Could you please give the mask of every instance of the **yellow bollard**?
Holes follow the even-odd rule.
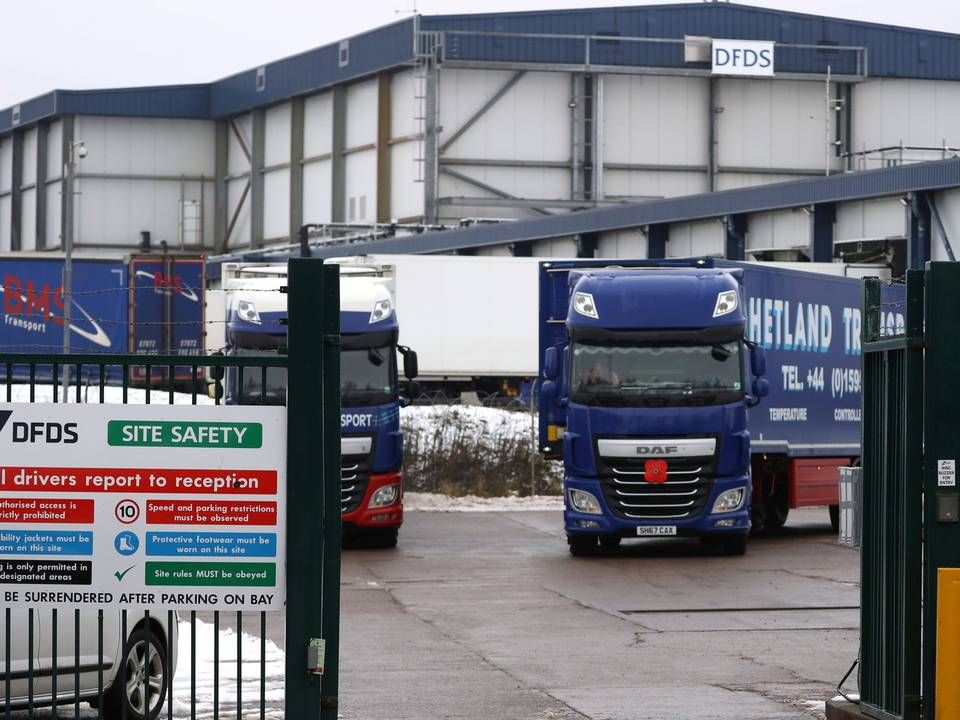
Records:
[[[936,664],[936,720],[954,720],[960,717],[960,638],[960,568],[939,568],[938,574],[937,633]]]

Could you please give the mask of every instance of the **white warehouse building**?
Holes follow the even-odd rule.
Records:
[[[291,244],[304,224],[321,226],[321,235],[391,232],[369,224],[457,225],[463,221],[527,219],[950,158],[960,142],[960,36],[721,3],[412,18],[207,84],[84,91],[58,90],[0,111],[0,251],[60,250],[68,231],[77,249],[135,250],[147,241],[217,255]],[[653,254],[648,238],[667,256],[730,254],[731,231],[743,241],[734,256],[791,260],[830,259],[832,247],[813,252],[812,236],[829,225],[831,243],[890,251],[891,242],[906,247],[911,225],[902,197],[885,195],[800,211],[796,207],[749,217],[671,219],[661,227],[623,228],[583,239],[582,235],[484,247],[478,252],[642,257]],[[960,219],[954,196],[943,191],[943,226]],[[70,152],[82,141],[86,157]],[[66,167],[73,191],[64,193]]]

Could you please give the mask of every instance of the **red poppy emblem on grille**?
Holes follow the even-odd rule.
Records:
[[[661,483],[666,482],[668,466],[666,461],[661,459],[649,460],[644,464],[644,479],[650,483]]]

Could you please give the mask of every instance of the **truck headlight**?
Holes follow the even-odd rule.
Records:
[[[394,504],[397,500],[399,496],[399,484],[390,484],[377,489],[372,496],[368,504],[368,509],[384,507]]]
[[[738,305],[738,296],[735,290],[720,292],[718,295],[713,316],[715,318],[729,314],[736,310]]]
[[[577,313],[594,319],[598,319],[598,312],[592,294],[579,291],[575,293],[574,302],[574,308]]]
[[[602,514],[602,510],[598,501],[594,495],[588,492],[572,488],[569,492],[569,499],[572,507],[577,511],[588,514]]]
[[[369,323],[372,324],[387,319],[392,313],[392,305],[390,299],[387,299],[376,302],[369,318]]]
[[[742,507],[745,496],[744,488],[735,488],[737,489],[728,490],[720,494],[716,500],[713,507],[713,513],[719,513],[732,512],[738,510]]]
[[[242,320],[256,324],[261,324],[261,319],[254,303],[248,300],[239,300],[236,307],[237,316]]]

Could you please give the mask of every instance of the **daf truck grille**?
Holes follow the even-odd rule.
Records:
[[[661,482],[650,482],[645,479],[647,458],[603,457],[599,456],[600,483],[608,506],[615,515],[627,519],[654,520],[660,519],[669,520],[690,518],[699,514],[704,508],[709,498],[714,476],[714,456],[688,457],[665,459],[667,466],[666,479]]]
[[[343,515],[352,512],[359,508],[367,489],[370,472],[370,454],[361,455],[342,455],[341,460],[341,508]]]

